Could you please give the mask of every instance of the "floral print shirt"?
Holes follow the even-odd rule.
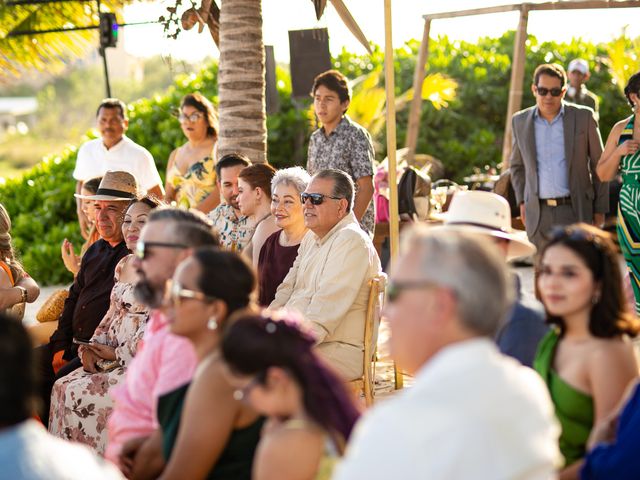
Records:
[[[238,217],[234,208],[228,204],[221,204],[209,213],[209,217],[212,221],[214,227],[219,234],[222,247],[233,251],[242,251],[252,238],[255,229],[255,225],[251,225],[247,217]]]

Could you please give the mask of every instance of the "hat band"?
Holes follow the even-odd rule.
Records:
[[[102,188],[98,188],[98,189],[95,195],[98,196],[98,195],[102,195],[118,197],[122,197],[130,199],[134,199],[134,194],[129,192],[126,192],[121,190]]]
[[[510,231],[505,228],[484,224],[471,222],[446,222],[446,225],[464,225],[473,226],[486,229],[489,230],[500,231],[504,233],[511,233]]]

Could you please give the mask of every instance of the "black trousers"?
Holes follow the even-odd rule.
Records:
[[[54,372],[52,364],[54,352],[53,352],[49,343],[36,348],[36,363],[38,370],[37,374],[40,382],[40,395],[41,403],[39,413],[41,419],[45,426],[48,426],[52,388],[55,381],[67,375],[82,365],[79,358],[75,357],[58,370],[57,374]]]

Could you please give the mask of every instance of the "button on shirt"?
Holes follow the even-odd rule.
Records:
[[[538,171],[539,199],[545,199],[566,197],[570,196],[568,173],[568,167],[565,152],[563,117],[564,117],[564,104],[560,111],[550,123],[540,116],[537,107],[534,114],[535,142],[537,155]]]
[[[296,259],[288,274],[278,288],[270,309],[283,307],[301,313],[314,332],[318,343],[318,350],[348,381],[362,375],[364,325],[369,294],[369,281],[381,272],[379,258],[368,235],[360,228],[354,214],[350,213],[322,238],[318,238],[312,231],[307,232],[300,245]]]
[[[543,480],[554,478],[561,459],[558,447],[559,426],[554,415],[554,409],[545,385],[534,371],[500,354],[490,340],[482,338],[456,343],[441,350],[422,367],[416,376],[414,385],[367,412],[357,425],[348,445],[345,458],[334,476],[334,480],[387,480],[391,479],[414,480],[449,480],[453,479],[496,480],[500,479]]]
[[[323,127],[311,134],[308,150],[308,157],[307,170],[313,175],[324,169],[331,168],[338,169],[350,175],[355,183],[360,178],[373,175],[374,150],[370,134],[361,126],[351,121],[346,114],[327,138]],[[373,233],[375,217],[374,201],[371,201],[361,221],[362,227],[371,234]]]
[[[129,253],[124,241],[113,247],[102,239],[98,239],[87,251],[83,256],[80,269],[76,278],[69,291],[69,295],[66,301],[56,330],[50,338],[53,353],[65,349],[64,359],[69,360],[77,355],[77,345],[71,344],[74,337],[86,340],[91,338],[95,329],[109,309],[110,301],[110,294],[114,284],[115,268],[119,261]]]
[[[83,144],[78,151],[76,165],[73,174],[74,179],[84,182],[92,178],[102,176],[108,171],[125,171],[134,175],[141,189],[148,190],[157,185],[163,185],[151,153],[124,135],[122,140],[109,149],[106,148],[101,138],[91,140]]]

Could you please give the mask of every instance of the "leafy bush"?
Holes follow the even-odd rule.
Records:
[[[428,102],[424,102],[417,151],[430,154],[442,160],[448,177],[459,180],[475,168],[497,165],[500,161],[507,102],[514,34],[510,32],[497,39],[483,38],[476,44],[454,41],[444,37],[432,41],[427,68],[429,73],[439,72],[454,79],[458,83],[457,96],[446,109],[437,110]],[[49,156],[20,179],[0,184],[0,200],[12,215],[14,244],[23,254],[22,258],[27,271],[42,284],[57,284],[72,281],[60,259],[60,244],[66,236],[79,248],[81,241],[76,220],[73,193],[75,184],[71,175],[75,162],[77,148],[73,147],[56,156]],[[185,141],[178,123],[173,115],[183,94],[198,90],[217,104],[217,65],[213,63],[196,74],[182,75],[164,94],[138,100],[130,105],[128,136],[151,151],[163,176],[170,152]],[[568,44],[540,43],[533,37],[528,38],[523,108],[535,102],[528,86],[535,65],[556,61],[565,65],[574,57],[590,58],[593,73],[588,87],[601,97],[601,130],[605,139],[614,122],[628,114],[628,106],[605,66],[605,45],[596,45],[576,40]],[[314,125],[309,101],[295,103],[290,97],[290,81],[286,72],[278,68],[277,74],[281,111],[268,117],[268,159],[277,168],[305,164],[308,139]],[[398,96],[411,87],[419,42],[415,40],[394,51],[395,91]],[[371,56],[357,56],[343,50],[334,60],[334,65],[352,79],[368,73],[383,65],[384,54],[377,46]],[[397,112],[397,134],[399,147],[405,144],[408,109]],[[374,139],[378,147],[377,159],[386,157],[386,133],[383,129]]]

